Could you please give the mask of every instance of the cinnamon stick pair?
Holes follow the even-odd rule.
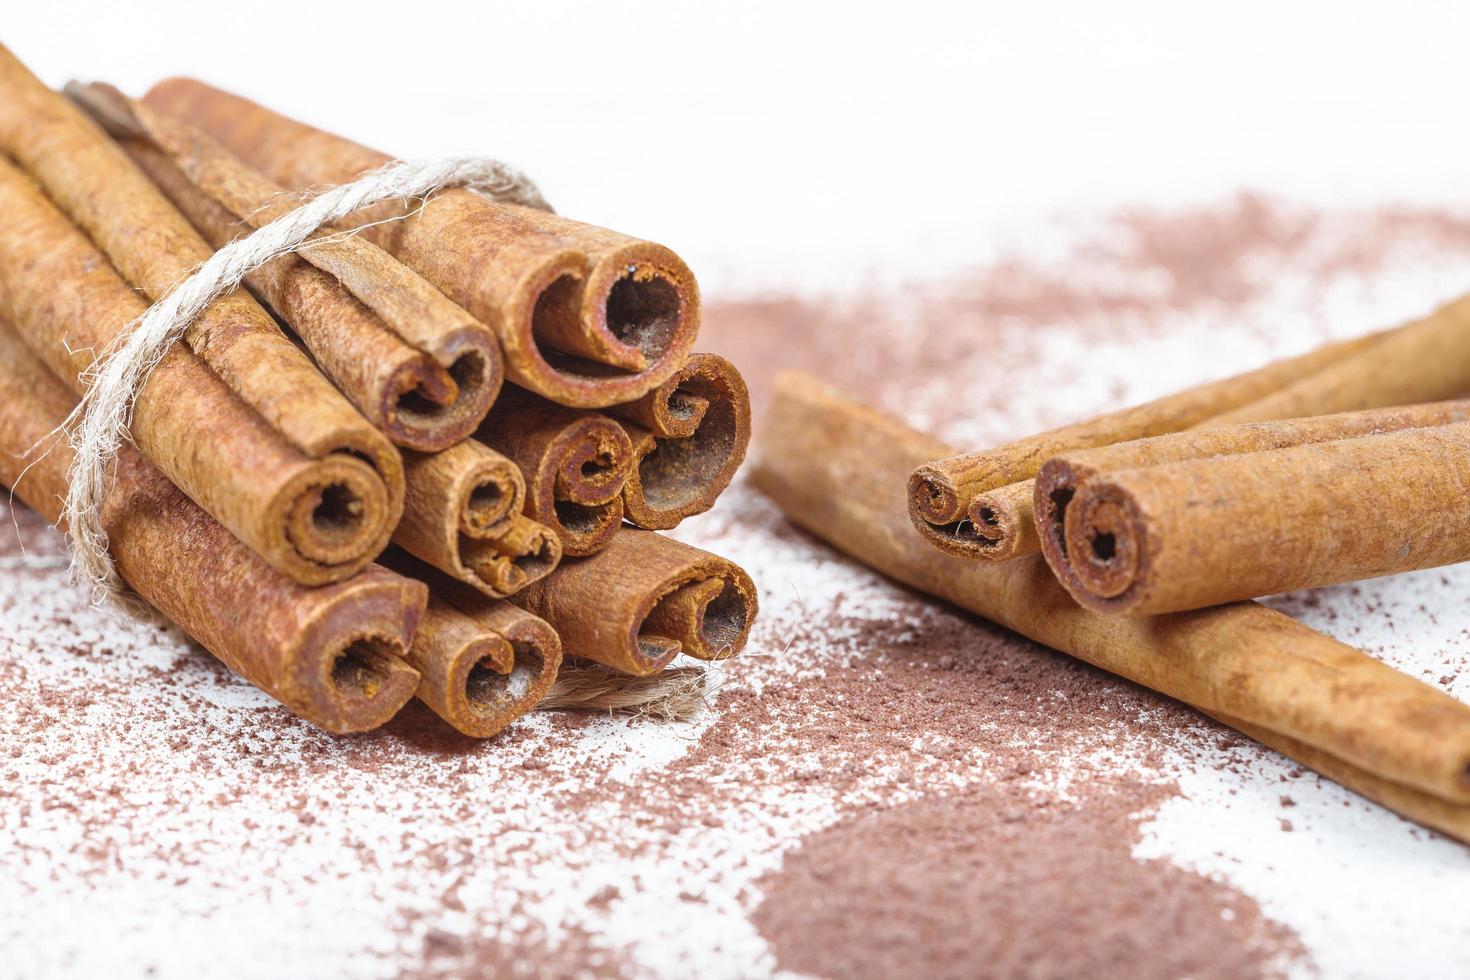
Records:
[[[321,368],[365,416],[401,446],[425,452],[443,450],[469,435],[483,418],[501,387],[503,371],[497,342],[490,331],[412,271],[364,239],[326,229],[299,253],[280,257],[246,278],[246,282],[301,339]],[[300,202],[191,127],[129,99],[107,84],[72,85],[66,89],[109,132],[215,249],[293,209]]]
[[[568,407],[594,408],[636,399],[668,379],[686,359],[698,330],[700,306],[694,276],[669,249],[528,207],[494,202],[464,189],[437,194],[425,207],[384,205],[368,210],[358,224],[362,234],[412,268],[497,334],[511,381]],[[197,126],[276,183],[294,189],[343,183],[390,161],[387,156],[287,118],[248,101],[189,79],[172,79],[155,86],[143,100],[146,105]],[[408,214],[404,220],[375,224],[384,218]]]
[[[1329,345],[1301,357],[1275,362],[1258,370],[1084,422],[1055,429],[993,450],[931,461],[910,476],[910,512],[920,533],[946,553],[983,560],[1002,561],[1040,549],[1035,527],[1033,478],[1044,461],[1059,454],[1199,427],[1327,414],[1458,397],[1470,392],[1470,297],[1463,297],[1419,320],[1356,340]]]
[[[779,376],[753,479],[794,521],[861,561],[909,585],[949,601],[1033,639],[1200,708],[1407,817],[1470,842],[1470,707],[1353,649],[1262,606],[1248,602],[1159,617],[1101,616],[1074,604],[1039,555],[994,565],[941,556],[913,533],[904,489],[906,476],[921,462],[953,455],[948,447],[847,399],[810,376],[790,373]]]
[[[332,733],[364,731],[385,723],[416,692],[419,674],[403,660],[426,605],[425,587],[372,564],[350,579],[311,589],[295,583],[278,573],[184,495],[131,447],[124,446],[113,465],[101,517],[119,573],[135,592],[175,622],[216,657],[303,718]],[[77,401],[0,319],[0,481],[52,523],[60,520],[72,450],[56,431]]]
[[[192,324],[183,344],[165,356],[137,397],[131,433],[138,446],[179,487],[280,572],[302,583],[317,584],[349,578],[383,549],[402,512],[404,488],[401,459],[389,441],[355,411],[249,296],[236,291],[213,304]],[[0,239],[0,309],[38,355],[79,394],[85,386],[84,373],[149,306],[133,287],[155,301],[212,254],[209,247],[116,145],[70,102],[49,90],[0,46],[0,150],[22,165],[30,177],[0,159],[0,206],[6,216]]]
[[[1200,430],[1062,455],[1044,465],[1036,481],[1035,507],[1047,561],[1074,599],[1097,612],[1133,615],[1155,614],[1470,560],[1470,512],[1464,500],[1470,481],[1470,400]]]

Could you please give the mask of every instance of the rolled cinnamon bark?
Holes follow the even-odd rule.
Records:
[[[1035,481],[1034,509],[1043,555],[1064,586],[1081,604],[1101,610],[1078,572],[1078,565],[1089,565],[1089,581],[1128,574],[1121,571],[1140,544],[1136,539],[1071,542],[1065,532],[1067,518],[1078,490],[1094,478],[1114,472],[1219,456],[1253,453],[1428,426],[1435,426],[1470,420],[1470,401],[1451,401],[1303,418],[1200,429],[1068,453],[1044,463]]]
[[[595,556],[564,562],[553,574],[512,596],[509,601],[547,620],[561,636],[566,653],[596,661],[623,673],[644,676],[658,672],[681,651],[699,659],[712,660],[731,657],[743,648],[759,606],[751,577],[730,561],[650,531],[626,528]]]
[[[440,451],[468,436],[483,418],[500,389],[504,372],[497,343],[490,332],[418,275],[369,242],[327,229],[299,254],[283,256],[246,278],[246,282],[300,337],[320,367],[364,415],[399,445],[422,451]],[[67,90],[120,144],[215,249],[287,212],[300,202],[196,130],[131,100],[107,85],[71,85]]]
[[[1029,532],[1032,489],[1029,483],[1044,461],[1060,453],[1183,430],[1260,399],[1297,379],[1376,346],[1383,334],[1331,344],[1297,357],[1274,362],[1259,369],[1122,410],[1018,440],[992,450],[931,461],[915,469],[908,480],[908,506],[913,524],[932,545],[949,555],[981,560],[1004,560],[1035,551],[1038,543]],[[1017,482],[1028,485],[995,493]]]
[[[630,439],[619,424],[598,413],[566,408],[509,386],[479,430],[478,439],[515,462],[524,476],[527,488],[526,515],[554,530],[566,556],[588,556],[604,547],[619,529],[625,512],[622,494],[634,461]]]
[[[1310,766],[1320,752],[1377,779],[1463,807],[1470,802],[1470,706],[1259,604],[1237,603],[1196,612],[1149,618],[1102,617],[1073,603],[1039,555],[994,565],[940,556],[911,533],[904,488],[906,477],[919,462],[946,457],[948,447],[843,396],[810,376],[790,372],[779,377],[753,473],[756,485],[774,498],[792,520],[859,560],[911,586],[951,602],[1021,634],[1204,710],[1272,733],[1312,750],[1293,756]],[[1412,793],[1390,799],[1377,795],[1412,818],[1442,826],[1445,822],[1411,802]]]
[[[498,334],[510,380],[552,400],[575,407],[594,408],[636,399],[668,379],[687,358],[698,329],[701,302],[693,275],[675,254],[664,247],[531,208],[494,202],[466,190],[451,190],[435,196],[424,208],[380,206],[363,214],[363,234],[407,264]],[[155,86],[142,101],[199,127],[271,179],[289,188],[342,183],[390,161],[389,157],[285,117],[245,100],[190,79],[170,79]],[[368,223],[392,215],[412,214],[406,220],[368,227]]]
[[[188,347],[176,344],[157,365],[136,396],[130,434],[138,449],[178,487],[279,572],[302,584],[323,584],[353,576],[383,547],[401,508],[402,479],[396,452],[374,431],[370,440],[389,452],[379,462],[393,467],[386,480],[359,456],[360,432],[315,454],[301,451],[250,408]],[[0,309],[29,346],[77,396],[86,390],[85,374],[97,356],[147,310],[147,303],[118,276],[105,256],[53,206],[33,182],[0,157],[0,212],[6,216],[0,232]]]
[[[632,444],[634,463],[623,491],[625,519],[647,529],[671,529],[687,517],[707,511],[732,480],[745,455],[750,436],[750,404],[748,390],[737,369],[727,360],[715,354],[695,353],[673,377],[638,401],[609,407],[606,412],[621,420]]]
[[[490,738],[541,702],[555,681],[562,658],[560,638],[547,622],[503,601],[489,598],[407,557],[390,553],[386,560],[393,570],[430,586],[428,606],[407,658],[422,675],[416,696],[459,731],[476,738]]]
[[[1369,349],[1353,353],[1328,370],[1305,375],[1260,398],[1213,417],[1203,424],[1212,427],[1271,419],[1303,417],[1457,398],[1470,394],[1470,295],[1445,304],[1433,313],[1381,334],[1381,340]]]
[[[1106,471],[1082,481],[1066,510],[1063,527],[1079,604],[1099,612],[1133,616],[1157,614],[1470,560],[1470,509],[1465,506],[1465,488],[1470,485],[1470,422],[1461,422],[1285,448]]]
[[[405,462],[407,492],[404,516],[394,534],[394,542],[421,560],[492,597],[503,597],[548,574],[561,559],[560,541],[552,530],[521,515],[526,488],[520,471],[513,461],[470,438],[441,452],[432,454],[406,453]]]
[[[428,598],[424,586],[372,565],[353,578],[320,588],[305,588],[281,576],[198,507],[130,447],[124,445],[113,466],[102,516],[118,571],[130,587],[231,668],[309,722],[334,733],[364,731],[385,723],[413,694],[419,676],[403,659]],[[77,402],[0,320],[0,481],[51,522],[59,521],[72,451],[56,431]]]

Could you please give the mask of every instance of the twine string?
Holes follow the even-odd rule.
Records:
[[[71,547],[71,578],[91,590],[93,603],[116,602],[124,595],[124,586],[113,565],[101,516],[108,467],[128,436],[136,394],[168,350],[212,302],[240,285],[245,276],[278,257],[302,250],[317,231],[363,208],[391,200],[406,202],[425,198],[442,189],[460,187],[478,191],[495,200],[550,210],[535,184],[516,169],[492,159],[454,158],[425,162],[392,162],[353,181],[318,193],[292,211],[220,249],[126,329],[88,370],[86,392],[65,423],[74,452],[62,514]]]

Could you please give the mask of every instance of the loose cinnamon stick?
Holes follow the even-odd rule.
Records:
[[[638,401],[609,407],[607,413],[621,419],[632,443],[634,463],[623,491],[626,520],[648,529],[671,529],[687,517],[707,511],[732,480],[745,455],[750,436],[750,406],[748,390],[737,369],[727,360],[715,354],[695,353],[673,377]]]
[[[1297,446],[1103,471],[1081,482],[1066,509],[1063,528],[1079,604],[1099,612],[1135,616],[1168,612],[1470,560],[1470,510],[1465,505],[1465,490],[1470,484],[1470,422],[1459,422]]]
[[[1028,637],[1207,711],[1275,734],[1280,747],[1309,766],[1323,754],[1404,792],[1375,795],[1408,816],[1470,839],[1470,823],[1442,820],[1444,814],[1416,803],[1426,794],[1453,805],[1454,814],[1470,812],[1470,706],[1259,604],[1242,603],[1148,619],[1101,616],[1076,606],[1038,555],[995,565],[940,556],[912,534],[904,488],[907,475],[920,461],[946,457],[949,448],[888,417],[849,400],[810,376],[789,372],[779,377],[753,473],[756,485],[774,498],[792,520],[859,560],[907,584],[954,603]],[[1311,752],[1295,752],[1294,743],[1310,746]]]
[[[526,515],[554,530],[566,556],[587,556],[603,548],[620,528],[624,513],[622,492],[633,464],[632,445],[622,427],[602,414],[563,407],[509,386],[479,430],[478,439],[515,462],[523,474],[527,485]]]
[[[428,606],[407,658],[422,675],[416,696],[459,731],[476,738],[490,738],[541,702],[556,679],[562,656],[560,638],[547,622],[506,602],[489,598],[405,556],[389,554],[388,567],[430,586]]]
[[[113,467],[102,515],[116,567],[129,586],[222,661],[303,718],[333,733],[363,731],[382,725],[412,696],[419,676],[403,659],[428,598],[424,587],[374,565],[349,580],[318,588],[303,588],[280,575],[200,509],[130,447],[124,445]],[[76,401],[0,320],[0,481],[51,522],[59,520],[71,456],[70,447],[54,434]]]
[[[1042,554],[1067,590],[1085,606],[1089,590],[1074,567],[1081,562],[1098,566],[1093,575],[1122,574],[1107,568],[1121,566],[1125,560],[1116,540],[1087,541],[1075,547],[1065,533],[1066,520],[1077,491],[1091,479],[1112,472],[1218,456],[1252,453],[1427,426],[1470,420],[1470,401],[1451,401],[1312,417],[1200,429],[1072,452],[1044,463],[1034,483],[1034,510]],[[1133,549],[1138,544],[1131,539],[1122,548]],[[1118,552],[1104,560],[1101,552]]]
[[[1429,315],[1382,334],[1379,343],[1342,359],[1329,370],[1305,375],[1263,397],[1216,416],[1203,423],[1212,427],[1279,418],[1290,418],[1369,409],[1463,397],[1470,392],[1470,295],[1449,302]]]
[[[170,480],[281,573],[303,584],[322,584],[347,578],[362,568],[386,541],[402,502],[389,494],[389,483],[402,488],[402,475],[394,471],[387,482],[353,451],[359,444],[356,436],[314,455],[301,451],[245,404],[191,349],[178,344],[166,354],[137,394],[130,431],[134,443]],[[0,309],[31,348],[77,396],[85,391],[84,374],[97,356],[147,310],[147,303],[119,277],[105,256],[51,204],[33,182],[0,157],[0,212],[6,216],[0,234]]]
[[[552,530],[521,515],[526,487],[520,471],[513,461],[470,438],[441,452],[432,454],[408,453],[404,456],[407,491],[404,517],[394,533],[394,542],[425,562],[493,597],[503,597],[548,574],[561,559],[561,543]]]
[[[298,255],[283,256],[247,278],[247,283],[300,336],[320,367],[363,413],[399,445],[422,451],[440,451],[468,436],[481,421],[500,388],[504,373],[495,336],[423,279],[366,240],[326,230]],[[217,248],[293,209],[299,202],[198,131],[127,98],[108,85],[73,85],[67,89],[111,134],[208,241]]]
[[[560,633],[567,654],[591,659],[629,675],[646,676],[658,672],[681,651],[699,659],[713,660],[731,657],[743,648],[759,606],[750,576],[731,562],[648,530],[624,529],[596,556],[564,562],[553,574],[512,596],[510,601],[547,620]]]
[[[437,194],[422,210],[381,206],[363,214],[363,234],[407,264],[497,333],[511,380],[556,402],[591,409],[636,399],[669,378],[686,359],[698,329],[700,305],[695,279],[683,262],[667,248],[530,208],[494,202],[463,189]],[[389,161],[389,157],[279,115],[253,103],[190,79],[170,79],[155,86],[142,101],[199,127],[277,183],[293,188],[342,183]],[[368,222],[413,212],[406,220],[368,227]]]
[[[1186,429],[1268,395],[1294,380],[1376,346],[1382,333],[1331,344],[1298,357],[1277,361],[1251,372],[1176,393],[1154,401],[1048,431],[990,450],[932,461],[915,469],[908,480],[911,522],[931,544],[948,554],[979,560],[1004,560],[1035,551],[1039,544],[1030,530],[1031,481],[1043,462],[1060,453]],[[1016,483],[1028,484],[1013,490],[1002,490]]]

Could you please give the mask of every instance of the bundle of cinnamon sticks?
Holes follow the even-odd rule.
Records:
[[[194,320],[136,393],[127,446],[110,467],[101,516],[113,562],[130,588],[244,677],[305,719],[335,733],[373,729],[416,696],[463,733],[488,737],[548,697],[565,663],[596,674],[609,704],[636,705],[650,684],[679,654],[713,661],[741,651],[758,608],[754,583],[737,565],[657,533],[710,508],[741,465],[750,434],[749,395],[736,368],[719,356],[693,352],[700,319],[698,287],[686,265],[665,247],[464,190],[446,190],[427,199],[367,209],[259,268]],[[195,81],[168,80],[137,101],[102,83],[50,90],[0,46],[0,482],[53,522],[60,519],[73,450],[58,433],[92,383],[91,367],[216,249],[300,205],[304,189],[349,181],[390,158]]]
[[[1408,324],[1000,447],[964,455],[801,374],[780,377],[754,479],[794,520],[868,565],[1031,638],[1183,701],[1413,820],[1470,842],[1470,706],[1254,601],[1253,597],[1470,560],[1470,401],[1447,400],[1470,395],[1470,301],[1468,296]]]

